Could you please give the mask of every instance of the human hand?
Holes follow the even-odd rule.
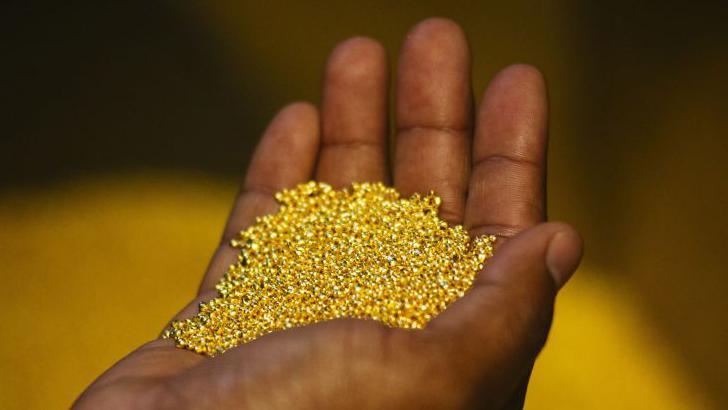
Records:
[[[536,69],[521,64],[506,68],[493,79],[473,116],[468,42],[458,25],[448,20],[435,18],[422,21],[410,31],[402,48],[397,75],[395,150],[391,170],[387,160],[387,108],[388,76],[385,52],[379,44],[367,38],[348,39],[333,50],[326,68],[321,111],[308,103],[294,103],[284,108],[271,122],[258,146],[224,232],[221,244],[211,261],[197,297],[176,318],[193,316],[200,301],[215,297],[214,286],[228,266],[236,260],[237,251],[228,245],[230,239],[261,215],[276,212],[273,192],[313,179],[341,187],[356,181],[391,181],[403,195],[433,190],[442,197],[441,217],[452,223],[464,224],[473,235],[494,234],[500,238],[496,254],[478,276],[471,290],[420,331],[390,328],[373,321],[343,319],[272,333],[213,358],[176,348],[171,340],[154,340],[137,349],[98,378],[75,403],[76,408],[369,408],[521,408],[532,365],[548,334],[555,295],[577,267],[581,253],[581,240],[571,227],[558,223],[542,223],[545,219],[545,154],[547,142],[547,108],[545,83]]]

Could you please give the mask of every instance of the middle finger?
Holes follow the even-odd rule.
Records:
[[[470,83],[470,52],[464,33],[456,23],[443,18],[432,18],[419,23],[409,33],[401,51],[398,74],[397,95],[397,130],[394,167],[394,184],[405,196],[415,192],[426,193],[433,189],[443,200],[440,211],[441,217],[451,223],[462,223],[470,169],[470,151],[472,124],[472,95]]]

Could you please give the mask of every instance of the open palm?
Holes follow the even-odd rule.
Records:
[[[469,45],[461,29],[449,20],[434,18],[418,23],[406,37],[400,56],[396,84],[396,122],[394,159],[388,162],[388,66],[384,49],[375,40],[359,37],[342,42],[332,53],[327,64],[320,111],[309,103],[294,103],[282,109],[267,128],[255,153],[218,248],[208,268],[198,295],[176,318],[193,316],[200,301],[215,297],[214,286],[228,266],[236,260],[236,250],[228,246],[229,240],[258,216],[276,211],[274,192],[314,178],[341,187],[356,181],[382,181],[393,184],[403,195],[433,190],[442,197],[441,216],[450,222],[465,225],[474,235],[493,234],[500,238],[496,255],[478,276],[472,289],[421,331],[393,329],[372,321],[344,319],[273,333],[211,359],[174,346],[171,340],[154,340],[137,349],[97,379],[76,402],[77,408],[456,408],[461,407],[520,408],[533,363],[548,334],[555,295],[576,268],[581,254],[581,241],[573,229],[561,223],[545,223],[545,165],[547,138],[547,105],[545,84],[537,69],[519,64],[504,69],[492,81],[476,111],[472,106]]]

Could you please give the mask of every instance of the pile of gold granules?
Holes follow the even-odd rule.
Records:
[[[362,318],[376,320],[390,326],[405,328],[420,328],[468,290],[476,274],[493,252],[494,236],[484,236],[471,240],[462,226],[451,227],[437,216],[440,200],[434,193],[424,196],[415,193],[410,199],[402,199],[397,191],[380,183],[361,183],[342,190],[335,190],[325,183],[310,182],[275,194],[281,206],[277,213],[258,218],[252,226],[241,232],[231,245],[240,249],[238,262],[230,267],[217,286],[219,297],[200,305],[199,313],[193,318],[173,322],[163,337],[174,339],[178,346],[212,356],[271,332],[337,318]]]

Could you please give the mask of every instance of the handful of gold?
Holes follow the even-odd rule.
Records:
[[[407,199],[401,198],[397,191],[380,183],[362,183],[337,191],[325,183],[310,182],[275,194],[281,208],[277,213],[261,217],[231,242],[240,252],[237,263],[231,265],[217,286],[218,297],[200,305],[199,313],[193,318],[173,322],[163,336],[175,340],[178,346],[211,356],[275,331],[338,318],[359,318],[376,320],[390,326],[405,328],[421,328],[469,289],[476,274],[492,254],[495,237],[485,236],[471,239],[461,225],[451,227],[437,215],[441,199],[433,193],[424,196],[416,194]]]

